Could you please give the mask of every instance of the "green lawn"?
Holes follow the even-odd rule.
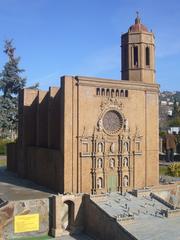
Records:
[[[160,176],[164,175],[168,175],[168,167],[166,166],[160,166],[159,168],[159,172]]]
[[[0,155],[5,155],[6,153],[6,145],[8,142],[9,141],[0,139]]]
[[[7,163],[6,160],[2,159],[4,160],[0,160],[0,167],[6,167]]]
[[[10,240],[44,240],[55,239],[49,236],[42,236],[40,237],[29,237],[15,238]]]

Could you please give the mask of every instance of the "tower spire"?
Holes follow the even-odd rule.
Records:
[[[140,12],[136,11],[137,16],[135,20],[135,24],[140,24],[140,20],[139,13]]]

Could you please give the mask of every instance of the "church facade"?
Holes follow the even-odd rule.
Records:
[[[27,178],[61,193],[87,193],[98,194],[107,192],[124,191],[158,185],[159,181],[159,125],[158,106],[159,86],[155,81],[155,55],[154,34],[145,27],[137,16],[135,22],[121,38],[121,46],[122,80],[116,80],[76,76],[65,76],[61,78],[61,88],[50,87],[48,91],[25,89],[20,93],[19,102],[19,131],[17,143],[8,146],[8,168]]]

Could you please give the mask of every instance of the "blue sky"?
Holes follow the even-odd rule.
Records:
[[[156,80],[161,86],[161,90],[165,90],[180,91],[180,29],[179,25],[180,21],[180,0],[174,0],[169,1],[159,0],[55,0],[0,0],[0,66],[1,70],[7,59],[3,52],[4,39],[14,39],[14,44],[16,48],[16,55],[21,57],[20,67],[26,70],[24,74],[27,78],[27,85],[31,85],[36,82],[40,82],[40,88],[46,89],[50,86],[59,86],[59,78],[63,75],[81,75],[117,79],[121,79],[120,72],[120,39],[121,33],[126,32],[133,23],[136,15],[136,11],[139,11],[142,22],[147,26],[149,30],[153,29],[156,39]]]

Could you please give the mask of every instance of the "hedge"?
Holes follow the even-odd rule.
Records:
[[[9,140],[0,139],[0,155],[6,155],[6,144],[10,142]]]

